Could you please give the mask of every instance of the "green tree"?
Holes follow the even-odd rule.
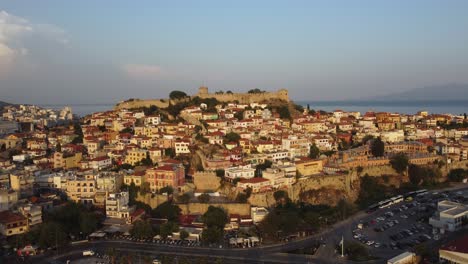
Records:
[[[130,231],[130,233],[133,237],[140,238],[152,238],[154,235],[154,231],[150,223],[146,221],[138,220],[140,221],[136,221]]]
[[[379,136],[378,138],[374,139],[371,144],[371,152],[374,157],[381,157],[383,156],[385,151],[385,147],[384,143]]]
[[[366,247],[365,248],[362,244],[352,241],[345,241],[344,244],[345,249],[344,250],[346,255],[348,256],[349,260],[356,261],[366,261],[371,259],[371,257]],[[341,247],[338,249],[341,250]]]
[[[160,233],[161,237],[166,238],[171,235],[172,235],[173,232],[177,232],[179,229],[178,225],[173,222],[169,222],[162,224],[160,227]]]
[[[390,163],[391,165],[395,170],[396,171],[401,174],[402,173],[407,169],[409,162],[409,160],[405,153],[398,153],[397,154],[393,156],[390,160]]]
[[[56,146],[55,147],[55,151],[58,152],[62,152],[62,148],[60,142],[57,142]]]
[[[315,143],[311,145],[310,150],[309,156],[310,158],[315,159],[319,158],[320,154],[320,150],[319,149],[316,145]]]
[[[205,193],[201,194],[198,197],[198,201],[201,203],[207,203],[209,202],[211,198],[209,194]]]
[[[177,99],[181,99],[187,97],[187,94],[185,92],[176,90],[171,92],[170,91],[169,98],[172,100]]]
[[[264,162],[257,165],[256,164],[256,168],[255,173],[256,177],[261,177],[263,173],[263,171],[271,167],[273,163],[269,160],[265,160]]]
[[[458,169],[452,169],[449,173],[448,175],[448,179],[453,182],[460,182],[467,178],[468,176],[468,170],[465,170],[460,168]]]
[[[167,156],[173,158],[176,156],[175,150],[172,148],[169,148],[165,149],[165,156]]]
[[[287,200],[289,199],[288,194],[286,191],[282,190],[277,190],[279,191],[275,191],[273,195],[275,200],[276,201],[278,202],[282,200]]]
[[[143,182],[141,185],[140,190],[140,194],[142,195],[146,195],[146,194],[151,192],[150,186],[149,182]]]
[[[62,227],[62,226],[57,223],[53,222],[46,222],[41,225],[40,233],[39,237],[38,244],[41,248],[56,247],[56,246],[61,247],[66,245],[68,241],[67,235],[66,234]]]
[[[289,110],[288,106],[283,105],[283,106],[278,107],[277,111],[280,116],[281,119],[291,119],[291,114]]]
[[[206,227],[216,227],[221,229],[221,231],[228,222],[228,216],[222,207],[209,206],[207,211],[202,215],[202,220]]]
[[[263,91],[257,88],[253,89],[252,89],[247,92],[251,94],[259,93],[263,93],[266,91]]]
[[[241,192],[237,194],[235,201],[239,203],[246,203],[248,200],[248,198],[246,194]]]
[[[376,202],[383,200],[387,197],[387,193],[388,191],[386,186],[378,183],[375,177],[372,177],[366,174],[365,176],[360,178],[360,190],[356,204],[358,204],[361,209],[365,209],[370,205]]]
[[[172,202],[167,201],[157,206],[151,213],[152,216],[156,218],[161,218],[168,219],[168,221],[177,221],[180,215],[181,211],[181,210],[177,205],[170,203]]]
[[[223,169],[217,169],[215,172],[217,177],[224,178],[225,174],[225,170]]]
[[[364,136],[361,142],[363,145],[367,143],[369,141],[374,139],[374,136],[372,135],[367,135],[365,136]]]
[[[216,243],[220,242],[223,236],[223,230],[217,227],[209,227],[202,230],[202,240],[207,243]]]
[[[162,194],[167,193],[169,195],[173,194],[174,190],[171,186],[166,186],[164,187],[160,189],[159,188],[159,193]]]
[[[224,138],[225,140],[225,142],[238,142],[240,139],[241,138],[240,135],[234,132],[229,132],[231,133],[227,133]]]
[[[181,230],[180,233],[180,239],[183,240],[187,239],[189,237],[189,233],[185,230]]]
[[[191,198],[189,194],[187,193],[185,193],[177,197],[178,202],[181,203],[185,204],[189,202]]]
[[[127,127],[123,129],[119,132],[122,133],[126,133],[133,134],[133,129],[129,127]]]
[[[99,223],[99,221],[96,215],[97,214],[95,214],[91,212],[82,212],[80,215],[80,230],[83,234],[88,235],[97,230]]]

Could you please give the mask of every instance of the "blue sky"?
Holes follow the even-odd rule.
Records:
[[[44,104],[77,103],[109,103],[128,98],[150,98],[165,97],[173,89],[194,93],[204,83],[213,91],[220,90],[246,91],[255,87],[266,90],[289,89],[292,98],[298,100],[332,100],[355,99],[439,84],[468,82],[468,1],[375,1],[127,1],[126,1],[14,1],[0,0],[0,100],[6,101]]]

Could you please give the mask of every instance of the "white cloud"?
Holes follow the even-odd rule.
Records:
[[[132,78],[136,79],[155,80],[159,80],[168,77],[168,73],[158,65],[133,64],[127,64],[122,66],[122,70],[126,73],[125,74]]]
[[[5,76],[14,68],[15,64],[18,60],[25,59],[28,54],[30,54],[30,50],[35,44],[35,40],[41,38],[54,41],[63,45],[69,42],[66,32],[62,29],[56,26],[47,24],[35,24],[24,18],[13,15],[3,10],[0,10],[0,77]]]

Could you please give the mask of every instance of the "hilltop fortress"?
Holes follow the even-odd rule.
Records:
[[[207,86],[201,86],[197,94],[192,96],[191,98],[198,97],[205,99],[208,98],[214,98],[221,102],[232,102],[236,101],[243,104],[257,103],[267,101],[276,100],[280,100],[284,101],[289,102],[288,90],[284,89],[281,89],[275,92],[242,93],[209,93]],[[115,107],[115,109],[131,109],[145,107],[149,107],[153,105],[160,108],[164,108],[168,107],[170,102],[177,103],[177,101],[166,99],[132,99],[118,103]]]
[[[289,102],[288,90],[284,89],[281,89],[276,92],[247,93],[225,93],[221,94],[211,93],[208,92],[208,87],[202,85],[199,89],[198,94],[194,95],[203,98],[215,98],[219,101],[224,102],[230,102],[237,101],[240,103],[246,104],[265,101],[274,100],[283,100]]]

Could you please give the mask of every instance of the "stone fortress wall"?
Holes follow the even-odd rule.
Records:
[[[158,107],[159,108],[167,108],[169,105],[169,100],[159,99],[144,99],[146,100],[140,99],[134,99],[130,101],[119,102],[115,107],[115,110],[126,109],[132,109],[145,107],[149,107],[153,105]]]
[[[225,93],[221,94],[209,93],[208,88],[209,87],[203,86],[199,88],[199,92],[195,96],[202,98],[214,98],[222,102],[232,102],[237,101],[243,104],[247,104],[272,100],[278,100],[289,101],[288,90],[284,89],[281,89],[275,92],[251,93]]]
[[[281,89],[275,92],[251,93],[233,93],[228,94],[226,93],[222,94],[208,93],[208,87],[204,86],[199,88],[199,92],[195,95],[191,97],[198,97],[197,96],[204,99],[209,98],[215,98],[221,102],[233,102],[238,101],[239,103],[246,104],[255,103],[273,100],[281,100],[289,102],[288,90],[284,89]],[[124,101],[119,103],[115,106],[115,110],[126,109],[132,109],[145,107],[149,107],[153,105],[159,108],[164,108],[168,107],[170,102],[177,103],[177,101],[173,101],[168,99],[131,99],[133,100]]]

